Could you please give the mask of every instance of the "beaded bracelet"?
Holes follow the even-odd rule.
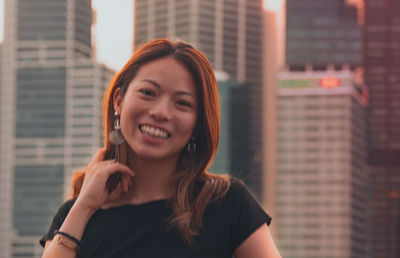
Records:
[[[57,235],[58,234],[62,235],[66,237],[76,243],[79,249],[81,246],[80,241],[71,235],[62,231],[56,230],[55,229],[53,236]]]

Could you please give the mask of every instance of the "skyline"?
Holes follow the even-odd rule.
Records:
[[[96,60],[106,65],[115,70],[119,70],[126,62],[129,58],[132,52],[133,28],[133,0],[118,0],[114,1],[100,0],[92,0],[92,4],[96,14],[96,24],[92,30],[92,34],[96,51]],[[5,0],[0,0],[0,42],[3,42],[4,38],[4,8]],[[117,4],[114,2],[120,2]],[[120,40],[114,40],[118,38]]]
[[[120,70],[132,54],[133,43],[133,0],[118,0],[114,1],[102,0],[92,0],[93,8],[96,12],[96,24],[93,30],[93,38],[95,43],[96,55],[96,59],[100,62],[105,64],[115,70]],[[264,0],[264,7],[270,10],[277,12],[281,10],[283,0]],[[4,10],[5,0],[0,0],[0,43],[3,42],[4,36]],[[114,40],[117,38],[121,40]]]
[[[208,2],[185,0],[186,5],[178,6],[179,0],[151,1],[136,1],[136,10],[127,6],[135,0],[90,0],[71,6],[76,0],[59,0],[55,6],[45,0],[41,6],[30,0],[0,0],[0,34],[5,29],[8,37],[2,46],[1,131],[2,156],[1,161],[1,194],[6,200],[0,208],[7,217],[0,222],[0,254],[4,245],[21,255],[27,247],[34,251],[38,243],[23,237],[30,227],[39,234],[40,223],[23,224],[42,205],[36,205],[36,189],[46,191],[52,187],[67,190],[61,186],[71,172],[93,153],[92,147],[101,145],[100,104],[99,99],[115,71],[119,70],[140,43],[160,35],[178,35],[203,51],[212,63],[214,70],[227,74],[228,82],[217,76],[221,118],[220,143],[215,161],[223,161],[222,166],[210,173],[226,172],[242,177],[269,214],[279,221],[272,224],[271,231],[283,256],[320,257],[325,253],[337,257],[396,257],[399,232],[394,224],[398,219],[398,202],[400,194],[399,165],[395,156],[399,153],[400,139],[397,126],[400,118],[396,112],[396,87],[399,83],[396,45],[400,40],[395,33],[400,24],[390,0],[366,0],[364,10],[345,5],[358,0],[332,0],[316,5],[308,0],[285,0],[285,6],[277,0],[267,7],[264,0],[233,0],[237,5],[225,12],[226,1]],[[12,5],[6,11],[7,27],[2,26],[4,1]],[[116,70],[93,70],[100,62]],[[47,207],[52,207],[51,197],[61,198],[62,192],[48,197]],[[262,83],[248,81],[263,75]],[[58,177],[57,182],[49,184],[51,174]],[[255,85],[262,85],[262,92],[257,94]],[[250,1],[253,13],[245,9]],[[245,36],[256,31],[248,41]],[[95,83],[99,75],[103,84]],[[249,141],[262,143],[261,148]],[[65,18],[69,27],[60,22]],[[93,19],[89,3],[93,5]],[[8,232],[16,232],[13,239]],[[22,199],[28,206],[20,205]],[[247,24],[254,24],[248,31]],[[262,128],[255,121],[262,121]]]

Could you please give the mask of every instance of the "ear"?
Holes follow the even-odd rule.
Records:
[[[121,114],[123,99],[123,98],[120,94],[120,88],[117,88],[114,93],[113,98],[113,103],[115,112],[116,111],[120,114]]]

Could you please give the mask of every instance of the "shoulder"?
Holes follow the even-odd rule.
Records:
[[[216,202],[218,204],[214,207],[220,211],[221,217],[224,221],[220,223],[225,224],[229,237],[229,249],[233,251],[253,233],[263,225],[265,224],[269,225],[271,222],[271,218],[263,209],[251,191],[241,179],[231,177],[230,180],[230,185],[228,190],[222,198]]]
[[[246,185],[241,179],[234,177],[230,177],[230,187],[227,193],[227,195],[231,196],[232,197],[239,197],[243,195],[243,194],[248,195],[249,193],[252,197],[253,195],[249,189]]]
[[[225,202],[231,200],[235,200],[245,198],[255,198],[251,191],[241,179],[227,175],[223,177],[216,177],[209,181],[211,187],[209,189],[219,194],[214,194],[214,200],[222,201]],[[218,187],[221,186],[223,187]]]
[[[252,204],[259,206],[258,200],[256,198],[252,192],[248,187],[241,179],[233,177],[231,177],[230,180],[230,186],[224,198],[224,202],[226,202],[231,205],[240,206]]]
[[[235,177],[224,175],[208,175],[208,180],[203,187],[202,191],[212,192],[214,196],[212,201],[208,205],[209,210],[216,209],[216,211],[225,215],[228,221],[234,221],[234,224],[250,219],[258,224],[260,222],[270,224],[271,218],[263,209],[256,198],[251,191],[241,179]]]
[[[226,195],[225,200],[226,203],[229,208],[229,210],[236,211],[237,215],[236,219],[241,220],[244,222],[251,220],[251,221],[259,223],[265,223],[270,224],[272,219],[262,207],[257,199],[252,192],[242,180],[237,178],[231,178],[231,185]]]

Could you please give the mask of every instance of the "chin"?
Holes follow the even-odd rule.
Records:
[[[170,159],[173,160],[178,159],[182,150],[184,146],[180,149],[181,148],[167,148],[172,146],[169,146],[163,145],[165,146],[149,146],[139,141],[137,142],[135,141],[130,143],[127,141],[131,154],[135,156],[135,158],[144,159],[153,161]]]
[[[161,150],[137,150],[133,149],[132,151],[136,157],[136,158],[148,160],[153,161],[159,161],[169,159],[174,159],[178,157],[179,156],[179,152],[178,154],[173,154],[162,152],[159,151]]]

